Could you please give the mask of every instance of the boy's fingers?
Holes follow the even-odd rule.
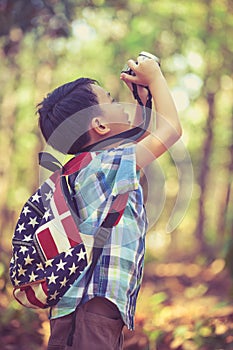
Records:
[[[136,62],[131,59],[129,60],[128,61],[128,65],[131,69],[135,69],[137,66]]]
[[[132,83],[136,83],[138,79],[136,78],[138,77],[134,76],[124,73],[122,73],[120,77],[126,84]]]

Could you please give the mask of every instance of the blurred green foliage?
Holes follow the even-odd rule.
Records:
[[[184,131],[183,144],[191,156],[194,174],[192,198],[188,208],[183,209],[183,220],[169,236],[166,232],[166,225],[171,215],[179,188],[179,178],[176,165],[170,154],[164,156],[148,169],[149,190],[148,211],[152,223],[147,240],[147,262],[156,261],[191,260],[199,266],[208,267],[217,258],[225,258],[232,277],[233,190],[232,183],[233,161],[233,81],[232,73],[233,41],[233,9],[231,0],[208,0],[191,2],[166,0],[162,1],[135,0],[119,1],[91,0],[85,1],[29,0],[1,0],[0,5],[0,72],[1,80],[0,101],[0,193],[1,231],[0,300],[1,319],[0,324],[0,336],[3,341],[2,349],[32,350],[43,347],[48,331],[45,313],[36,314],[20,308],[12,299],[8,275],[8,268],[10,256],[10,240],[18,214],[23,203],[39,184],[39,171],[36,154],[44,147],[37,125],[36,106],[47,93],[59,85],[82,76],[89,76],[97,80],[116,98],[122,101],[133,101],[128,91],[119,80],[120,70],[129,58],[135,58],[141,50],[151,51],[161,58],[162,67],[178,107]],[[153,312],[140,322],[141,308],[139,306],[139,326],[148,333],[151,344],[156,340],[160,350],[168,348],[168,343],[174,349],[209,349],[207,343],[214,344],[227,350],[233,342],[230,314],[227,320],[219,319],[220,324],[227,321],[228,327],[224,335],[216,337],[216,316],[199,314],[199,319],[184,323],[171,322],[172,328],[167,331],[156,323],[156,316],[163,318],[163,311],[171,296],[167,291],[178,287],[176,278],[165,289],[154,290],[153,283],[148,285],[152,296],[143,305],[149,304]],[[190,190],[190,179],[184,179],[184,189],[183,203],[187,200],[184,193]],[[218,302],[228,302],[227,296],[220,291]],[[211,281],[216,279],[214,275],[208,282],[202,296],[204,300]],[[152,319],[152,329],[148,324],[147,319]],[[162,203],[163,193],[166,199]],[[148,273],[146,269],[145,280]],[[186,337],[191,332],[192,336]]]

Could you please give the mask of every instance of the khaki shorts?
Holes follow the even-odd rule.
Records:
[[[76,315],[76,325],[73,340],[73,346],[67,346],[66,343],[71,330],[72,314],[60,318],[54,319],[50,321],[51,333],[48,346],[48,350],[123,350],[123,329],[124,323],[116,306],[105,298],[95,297],[95,298],[86,303],[79,308]]]

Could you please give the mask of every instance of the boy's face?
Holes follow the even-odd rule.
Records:
[[[122,132],[130,129],[131,127],[129,119],[129,115],[125,112],[123,106],[119,103],[115,102],[111,95],[98,85],[92,85],[92,89],[95,94],[96,94],[101,110],[103,111],[102,122],[107,124],[110,130],[110,134],[113,135],[118,134]]]

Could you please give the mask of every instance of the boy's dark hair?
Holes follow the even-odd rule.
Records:
[[[79,79],[65,84],[57,88],[47,95],[47,96],[38,106],[39,122],[39,126],[46,142],[56,149],[63,153],[74,154],[80,151],[85,144],[90,140],[88,130],[88,126],[91,120],[97,113],[101,114],[101,110],[98,104],[98,100],[96,95],[91,88],[91,84],[97,84],[96,80],[85,78],[79,78]],[[86,108],[94,106],[95,104],[95,108],[89,108],[88,111],[84,111]]]

